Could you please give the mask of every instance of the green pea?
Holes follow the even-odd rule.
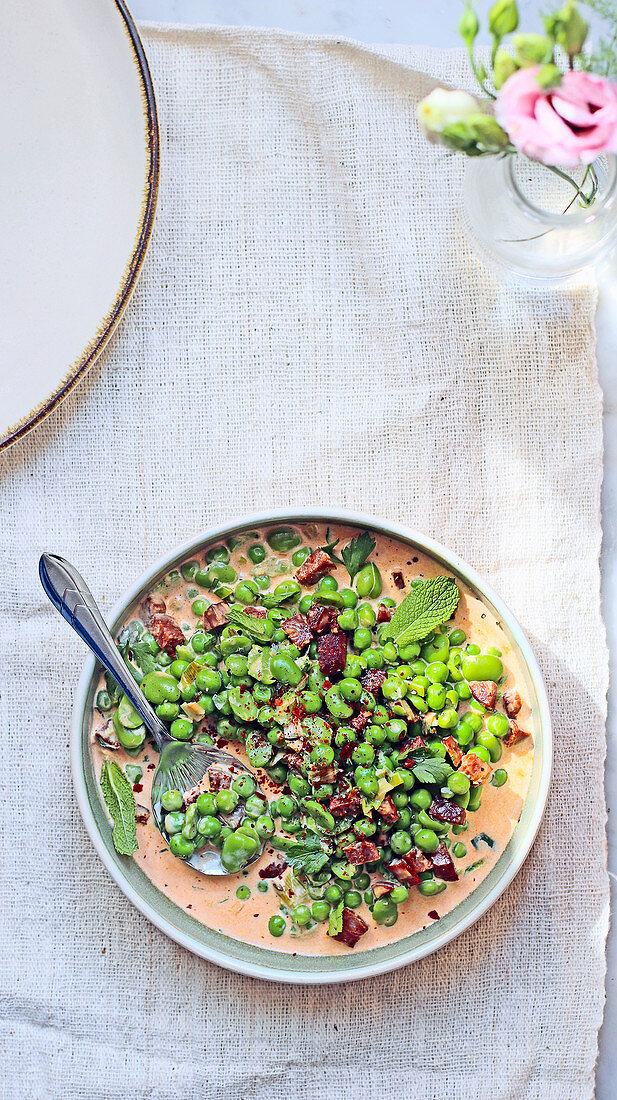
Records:
[[[409,799],[409,804],[419,810],[428,810],[432,802],[432,796],[428,790],[424,788],[418,788],[411,793]]]
[[[355,591],[350,588],[342,588],[339,593],[343,601],[343,608],[352,609],[356,607],[358,602],[358,597]]]
[[[213,840],[219,837],[222,827],[221,822],[212,814],[208,814],[200,817],[198,823],[198,827],[199,833],[209,840]]]
[[[171,736],[177,740],[183,741],[187,741],[191,739],[193,732],[193,723],[186,718],[178,717],[171,723],[170,730]]]
[[[96,708],[101,713],[103,713],[110,710],[113,704],[109,693],[105,690],[102,690],[97,693],[96,700]]]
[[[367,837],[373,836],[377,831],[377,825],[372,820],[366,819],[361,819],[353,824],[354,831],[357,835]]]
[[[452,729],[457,726],[458,722],[457,710],[450,708],[442,711],[437,718],[438,727],[445,729]]]
[[[267,537],[267,541],[272,550],[278,553],[285,554],[297,547],[301,544],[302,540],[297,531],[290,527],[281,527],[268,533]]]
[[[169,673],[179,680],[185,670],[188,666],[188,662],[179,660],[174,660],[169,667]]]
[[[309,923],[311,918],[311,910],[305,905],[302,904],[292,909],[291,914],[293,923],[300,927],[301,927]]]
[[[355,631],[359,622],[357,613],[355,609],[350,608],[344,610],[338,615],[337,622],[341,629],[347,631]]]
[[[404,720],[392,718],[385,723],[384,729],[388,740],[393,743],[399,742],[406,735],[406,723]]]
[[[463,675],[467,681],[499,681],[503,675],[503,663],[497,656],[486,653],[482,655],[469,655],[469,653],[462,657],[461,668]]]
[[[248,671],[248,660],[245,655],[238,653],[231,653],[225,660],[225,666],[230,673],[234,676],[245,677]]]
[[[183,803],[183,798],[181,792],[178,790],[173,789],[163,793],[161,797],[161,806],[166,811],[176,811],[181,810]]]
[[[384,661],[382,650],[378,648],[372,648],[363,651],[361,655],[360,659],[364,667],[368,669],[383,669]]]
[[[200,563],[197,561],[190,561],[183,563],[180,569],[181,574],[184,580],[189,581],[193,580],[200,567]]]
[[[477,734],[482,728],[482,719],[479,714],[471,712],[467,712],[463,717],[461,721],[468,725],[473,734]]]
[[[282,582],[275,587],[272,593],[266,593],[262,598],[262,604],[267,608],[272,609],[277,608],[279,604],[297,598],[301,591],[301,587],[295,580],[289,579]]]
[[[317,693],[309,690],[305,690],[299,694],[299,701],[307,714],[317,713],[321,708],[321,699]]]
[[[153,671],[145,675],[141,683],[141,688],[147,700],[151,703],[156,705],[166,702],[177,702],[180,696],[180,692],[178,684],[174,677],[165,672],[159,671]]]
[[[506,769],[496,769],[491,777],[491,782],[493,786],[499,787],[503,786],[507,782],[508,775]]]
[[[277,811],[279,816],[283,819],[289,819],[296,810],[296,804],[294,800],[288,796],[284,795],[277,800]]]
[[[255,543],[247,548],[247,557],[255,564],[259,564],[265,560],[267,551],[260,543]]]
[[[397,810],[401,810],[407,807],[408,803],[408,793],[400,788],[392,792],[391,797],[394,804]]]
[[[390,901],[388,895],[376,900],[373,909],[373,920],[379,925],[391,926],[395,922],[398,915],[395,904]]]
[[[450,633],[449,637],[450,645],[453,646],[462,646],[466,640],[467,636],[464,630],[457,628]]]
[[[362,692],[362,686],[359,680],[352,678],[343,678],[338,684],[338,689],[345,700],[349,702],[356,702],[360,699]]]
[[[370,629],[363,627],[358,627],[354,632],[353,643],[355,648],[361,650],[368,649],[372,643],[372,637]]]
[[[502,752],[502,746],[498,738],[488,732],[480,731],[476,737],[476,745],[484,748],[489,752],[490,762],[495,763],[501,758]]]
[[[400,659],[406,662],[411,662],[420,654],[420,645],[417,643],[409,643],[409,644],[401,646],[399,650]]]
[[[370,603],[362,603],[357,606],[356,612],[360,626],[372,628],[376,623],[376,613]]]
[[[304,777],[295,774],[290,776],[289,781],[289,787],[292,793],[298,798],[307,796],[311,790],[310,785]]]
[[[235,586],[234,593],[235,600],[245,605],[249,605],[253,603],[258,592],[258,587],[253,581],[241,581]]]
[[[373,762],[375,758],[375,750],[372,744],[368,742],[363,742],[355,747],[352,754],[352,759],[356,764],[364,766],[370,766]]]
[[[245,813],[251,818],[255,819],[255,820],[265,813],[266,809],[266,800],[260,795],[255,793],[247,797],[245,804]]]
[[[326,706],[329,712],[334,718],[343,719],[350,718],[353,714],[353,709],[344,699],[339,690],[338,685],[329,688],[325,695],[325,700]]]
[[[413,842],[411,836],[403,830],[397,830],[390,836],[390,845],[394,853],[398,855],[403,855],[409,852],[413,846]]]
[[[384,660],[387,664],[393,664],[397,662],[398,656],[398,651],[394,642],[386,642],[382,648],[382,652]]]
[[[372,724],[364,732],[364,737],[370,744],[379,746],[383,744],[386,739],[386,730],[381,726]]]
[[[467,808],[470,812],[476,812],[480,806],[482,794],[482,785],[478,784],[477,786],[471,788],[469,800]]]
[[[268,883],[264,881],[259,881],[257,884],[257,888],[259,892],[264,893],[268,892]]]
[[[471,749],[470,748],[470,753],[477,755],[480,759],[487,763],[491,762],[490,761],[490,754],[489,750],[482,745],[478,744]]]
[[[174,856],[185,859],[191,858],[195,850],[195,846],[191,840],[184,837],[181,832],[171,836],[169,842],[170,850]]]
[[[282,916],[275,914],[269,918],[268,928],[271,935],[278,938],[286,931],[286,921]]]
[[[363,671],[362,663],[360,657],[354,654],[348,654],[345,667],[343,671],[343,678],[359,679]]]
[[[362,897],[360,892],[352,889],[344,892],[343,898],[345,907],[353,909],[359,907],[362,903]]]
[[[169,836],[171,836],[181,832],[185,822],[185,816],[184,812],[169,812],[165,815],[163,823],[165,830]]]
[[[311,906],[311,914],[314,920],[320,923],[328,920],[330,912],[330,906],[327,901],[323,901],[317,900]]]
[[[215,795],[210,792],[202,792],[198,797],[196,803],[199,816],[214,815],[217,809]]]
[[[495,713],[490,715],[487,721],[487,726],[490,733],[499,738],[505,737],[509,730],[509,722],[506,716],[499,713]]]
[[[448,788],[455,794],[464,794],[469,791],[470,783],[469,777],[462,772],[455,771],[448,777],[447,784]]]
[[[396,904],[400,904],[408,900],[409,896],[409,889],[403,885],[399,885],[394,888],[389,895],[390,901]]]
[[[420,882],[418,885],[418,890],[423,896],[432,897],[440,893],[446,889],[446,883],[437,881],[433,879],[428,879]]]
[[[267,839],[273,835],[275,830],[275,825],[271,816],[267,814],[261,814],[255,821],[255,828],[260,838]]]
[[[467,848],[463,843],[459,841],[453,845],[452,851],[453,855],[457,858],[464,858],[467,854]]]
[[[426,700],[431,710],[435,712],[443,709],[446,702],[446,689],[440,684],[431,684],[429,688],[427,689]]]
[[[381,594],[382,588],[382,580],[377,566],[371,562],[367,562],[360,570],[356,576],[355,581],[355,588],[360,598],[376,598]]]
[[[206,561],[209,563],[220,562],[225,564],[229,562],[230,556],[228,549],[223,545],[218,545],[211,548],[206,552]]]
[[[295,567],[299,567],[305,562],[312,552],[310,547],[301,547],[292,553],[292,563]]]
[[[421,652],[423,658],[427,661],[429,665],[433,663],[447,663],[449,652],[449,641],[447,636],[443,634],[436,634],[433,639],[422,647]]]
[[[418,831],[415,836],[415,844],[424,851],[430,854],[436,851],[440,842],[436,832],[432,829],[425,828]]]
[[[242,798],[247,799],[256,791],[256,783],[254,777],[248,774],[244,774],[237,777],[231,782],[231,789],[237,793]]]

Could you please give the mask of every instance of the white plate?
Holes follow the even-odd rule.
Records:
[[[123,0],[18,0],[1,4],[2,75],[0,81],[2,148],[0,187],[0,451],[25,434],[56,406],[92,364],[115,328],[133,288],[147,247],[156,203],[159,157],[156,108],[150,75],[139,37]]]
[[[518,651],[526,697],[537,718],[532,774],[528,794],[512,837],[495,866],[471,894],[438,921],[412,935],[382,947],[335,956],[301,956],[245,944],[206,927],[160,892],[133,859],[117,854],[111,840],[111,831],[90,756],[90,727],[94,695],[98,680],[93,657],[87,661],[76,692],[71,741],[71,764],[79,808],[92,842],[113,879],[131,902],[162,931],[187,949],[224,967],[250,976],[297,984],[314,984],[355,980],[392,970],[439,950],[475,922],[497,900],[518,872],[534,841],[544,811],[550,781],[552,758],[552,732],[546,693],[538,665],[521,626],[493,590],[457,556],[433,540],[403,526],[369,516],[333,510],[313,509],[305,511],[287,510],[254,515],[211,530],[165,556],[132,585],[111,614],[111,628],[114,633],[147,594],[170,569],[199,553],[203,547],[225,540],[230,534],[251,530],[271,522],[341,522],[357,528],[367,528],[397,538],[432,557],[459,578],[487,606]]]

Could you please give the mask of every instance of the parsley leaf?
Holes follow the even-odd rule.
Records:
[[[243,632],[259,644],[271,643],[272,639],[264,626],[264,620],[258,618],[240,609],[232,608],[228,611],[227,616],[229,623],[242,629]]]
[[[453,772],[453,768],[443,760],[439,758],[430,758],[414,765],[412,769],[413,774],[420,783],[439,784],[443,784]]]
[[[122,770],[116,762],[108,759],[104,761],[101,772],[100,782],[104,800],[113,822],[112,838],[116,851],[124,855],[129,855],[138,849],[135,816],[136,804],[132,786]]]
[[[328,852],[323,850],[319,837],[313,833],[307,833],[304,842],[290,841],[283,837],[273,837],[270,842],[272,847],[283,852],[287,863],[294,868],[307,874],[316,874],[323,868],[329,857]]]
[[[351,540],[349,544],[342,549],[341,554],[342,559],[352,581],[376,547],[376,540],[365,530],[359,535]]]
[[[150,650],[148,643],[141,641],[135,641],[128,644],[128,654],[133,662],[140,668],[144,675],[153,671],[156,666],[156,661]]]
[[[344,902],[342,899],[337,906],[330,911],[329,918],[328,935],[334,937],[342,931]]]
[[[330,529],[328,526],[326,534],[327,542],[328,543],[318,548],[329,556],[331,560],[337,564],[344,564],[341,558],[337,557],[333,552],[340,541],[340,539],[330,541]]]
[[[382,638],[394,640],[399,646],[406,645],[424,638],[433,630],[447,621],[456,609],[460,596],[456,580],[447,576],[436,576],[422,581],[414,587],[397,608],[392,618],[383,630]]]

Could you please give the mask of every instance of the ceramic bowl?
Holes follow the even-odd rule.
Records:
[[[108,819],[90,761],[89,728],[97,677],[94,659],[88,659],[79,682],[74,709],[71,746],[72,769],[79,808],[93,844],[114,881],[144,916],[179,944],[198,955],[224,967],[253,977],[299,984],[334,983],[364,978],[398,968],[438,950],[472,925],[497,900],[518,872],[532,845],[544,811],[550,780],[552,756],[552,734],[547,698],[539,667],[521,626],[496,594],[473,570],[450,551],[429,538],[406,527],[365,515],[315,509],[308,511],[289,510],[253,515],[237,522],[213,528],[166,555],[140,577],[118,603],[111,617],[111,628],[114,633],[152,587],[173,567],[196,555],[208,544],[271,522],[339,522],[380,532],[408,544],[412,550],[427,554],[461,580],[498,620],[518,651],[527,699],[537,717],[537,735],[534,742],[534,762],[528,794],[512,838],[495,866],[472,894],[436,923],[408,937],[379,948],[332,957],[297,956],[242,943],[202,925],[160,892],[132,859],[118,855],[113,847]]]

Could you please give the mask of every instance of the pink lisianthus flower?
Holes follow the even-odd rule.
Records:
[[[566,72],[559,85],[550,89],[542,89],[537,79],[541,66],[521,69],[509,77],[499,93],[496,104],[496,117],[508,135],[513,145],[530,158],[547,164],[573,168],[580,164],[591,164],[601,153],[617,151],[617,86],[596,75],[581,71]]]

